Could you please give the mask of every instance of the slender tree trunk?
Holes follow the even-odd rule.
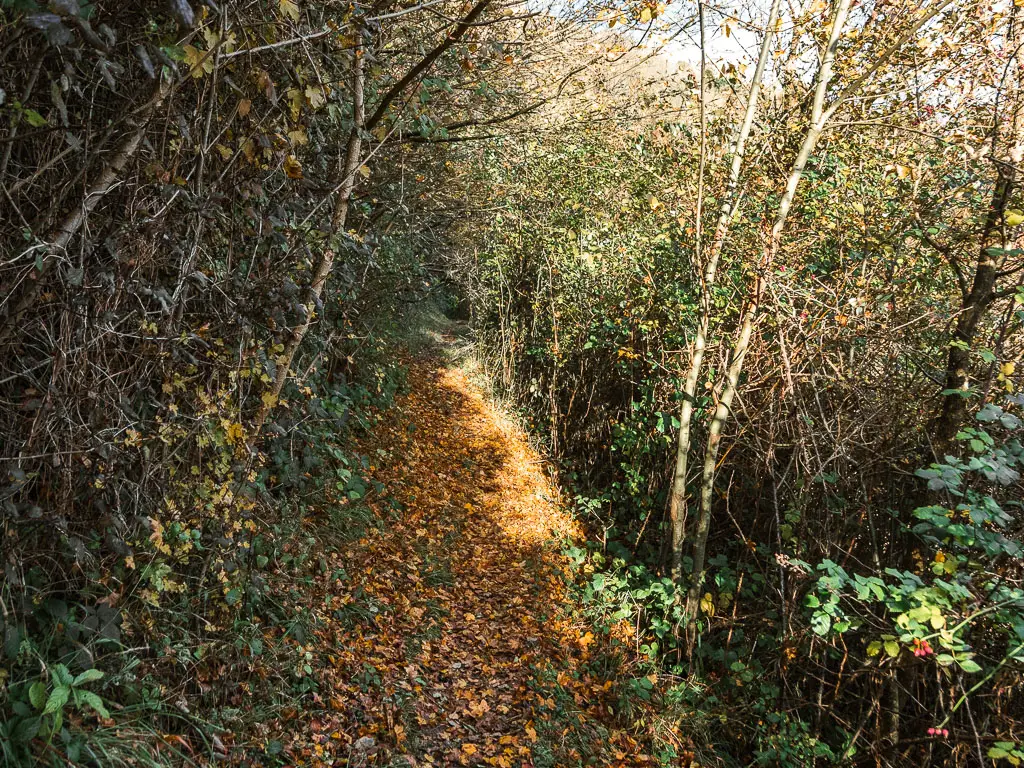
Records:
[[[993,243],[993,235],[999,232],[1003,216],[1015,183],[1016,169],[1012,166],[999,165],[998,176],[991,204],[983,229],[979,254],[970,291],[964,299],[952,337],[946,367],[942,405],[936,424],[936,447],[940,452],[952,441],[967,415],[967,399],[959,393],[969,390],[970,352],[980,322],[994,299],[998,275],[997,257],[988,252],[990,248],[1003,245],[1002,239]]]
[[[807,163],[833,110],[825,110],[826,93],[832,78],[835,55],[852,0],[839,0],[828,41],[819,67],[808,129],[793,165],[767,242],[764,247],[743,315],[744,319],[733,349],[722,392],[710,425],[702,474],[700,508],[693,546],[693,578],[687,599],[686,615],[691,622],[695,616],[705,569],[707,540],[709,535],[715,478],[722,430],[729,417],[764,292],[768,273],[779,247],[783,230]]]
[[[686,523],[686,481],[691,440],[692,422],[696,392],[706,346],[712,306],[712,293],[716,281],[719,258],[731,223],[737,210],[739,180],[747,142],[756,113],[764,72],[774,41],[781,0],[773,0],[757,63],[748,94],[742,121],[738,127],[732,147],[729,174],[711,245],[708,252],[701,288],[700,315],[690,358],[690,366],[683,387],[675,465],[670,496],[669,516],[671,527],[671,575],[677,582],[680,578]],[[703,114],[703,73],[701,98]],[[698,183],[703,184],[703,168]],[[699,250],[700,229],[697,234]]]
[[[352,74],[353,98],[353,122],[343,157],[339,163],[338,176],[338,191],[331,222],[333,233],[343,232],[345,226],[352,192],[355,186],[360,161],[365,117],[364,91],[365,77],[364,65],[365,53],[363,41],[360,35],[353,51]],[[304,303],[304,319],[292,329],[278,364],[273,385],[263,398],[263,403],[256,419],[256,433],[262,428],[268,414],[278,402],[296,353],[311,326],[316,308],[334,264],[335,252],[330,248],[325,248],[316,264]]]
[[[365,113],[364,90],[365,79],[364,62],[365,49],[362,35],[358,39],[354,52],[352,76],[353,84],[354,123],[349,138],[340,174],[338,193],[332,218],[332,230],[338,232],[344,229],[360,162],[363,134],[373,128],[385,117],[390,106],[407,87],[423,75],[443,53],[449,49],[470,30],[489,5],[492,0],[478,0],[445,38],[429,52],[386,92],[368,119]],[[254,432],[260,431],[270,411],[276,406],[295,355],[311,325],[314,311],[333,266],[335,255],[332,250],[326,248],[317,264],[306,296],[304,319],[291,333],[281,358],[272,388],[264,394],[264,401],[256,418]]]
[[[992,153],[997,175],[988,212],[981,229],[978,256],[970,289],[964,293],[947,359],[942,405],[936,422],[934,447],[940,456],[952,441],[967,416],[967,400],[964,395],[969,388],[971,347],[975,340],[979,325],[996,295],[1002,257],[989,249],[1007,247],[1003,219],[1016,187],[1017,164],[1000,160],[1001,145],[1011,149],[1017,147],[1021,118],[1020,99],[1021,95],[1020,68],[1016,58],[1020,36],[1017,5],[1010,8],[1007,33],[1008,49],[1014,52],[1014,59],[1006,64],[1003,81],[997,93],[993,118]],[[1010,119],[1004,123],[1000,118],[1000,104],[1006,104]],[[955,254],[949,254],[956,269]]]

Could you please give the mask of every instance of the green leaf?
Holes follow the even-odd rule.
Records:
[[[59,686],[50,693],[43,710],[43,714],[53,714],[58,712],[64,707],[68,700],[70,693],[70,688],[65,686]]]
[[[236,605],[240,600],[241,596],[241,592],[237,589],[232,589],[226,594],[225,599],[226,603],[230,606]]]
[[[816,612],[811,618],[811,627],[814,632],[820,636],[826,635],[832,627],[832,621],[831,617],[824,613],[820,612]]]
[[[74,678],[72,683],[72,687],[77,687],[83,684],[101,679],[105,674],[101,671],[95,668],[84,671]]]
[[[920,606],[909,611],[909,617],[914,621],[920,623],[927,621],[931,617],[932,613],[931,607],[927,606]]]
[[[65,665],[57,663],[51,666],[51,679],[54,684],[60,686],[70,686],[73,681],[73,677]]]
[[[44,707],[46,700],[46,685],[43,681],[38,681],[29,688],[29,700],[36,709],[41,709]]]
[[[900,646],[896,641],[892,640],[884,641],[884,647],[886,654],[892,657],[898,656],[900,651]]]
[[[32,127],[41,127],[49,124],[46,119],[36,111],[32,109],[26,108],[22,110],[26,120]]]
[[[12,737],[14,741],[23,743],[28,742],[35,738],[41,728],[41,717],[32,717],[19,721],[12,732]]]
[[[982,668],[974,661],[970,659],[958,660],[960,668],[965,672],[970,673],[980,672]]]
[[[101,699],[98,695],[90,691],[81,690],[83,691],[76,691],[76,698],[82,703],[90,707],[103,718],[109,718],[110,716]]]

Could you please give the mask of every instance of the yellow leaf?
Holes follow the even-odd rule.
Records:
[[[359,174],[365,178],[370,178],[370,171],[368,167],[364,164],[358,170]]]
[[[468,743],[464,743],[462,746],[462,751],[466,754],[471,756],[477,752],[477,748],[475,745]]]
[[[286,174],[289,178],[298,179],[303,177],[302,167],[297,158],[293,155],[289,155],[284,162],[284,169]]]
[[[526,725],[525,731],[529,739],[533,742],[537,742],[537,733],[535,729],[530,725]]]
[[[248,161],[252,163],[256,162],[257,147],[254,141],[250,138],[245,140],[244,144],[242,145],[242,149]]]
[[[232,157],[233,151],[228,147],[219,143],[215,145],[215,149],[219,152],[223,160],[227,161]]]
[[[268,391],[264,392],[261,399],[265,407],[270,408],[274,407],[277,403],[277,395],[272,392]]]
[[[292,121],[298,120],[298,119],[304,99],[303,91],[297,88],[288,89],[287,95]]]
[[[1007,225],[1013,227],[1018,226],[1024,222],[1024,212],[1017,209],[1008,209],[1004,214],[1004,220]]]
[[[289,131],[287,135],[290,141],[294,145],[304,145],[308,143],[308,136],[303,128],[299,128]]]
[[[650,8],[645,8],[641,11],[640,18],[641,23],[646,23],[650,22],[652,18],[652,14]]]
[[[700,601],[699,607],[701,612],[709,616],[713,616],[715,612],[715,607],[711,593],[705,593],[703,597]]]
[[[1005,376],[1011,376],[1015,371],[1015,362],[1010,361],[1003,363],[1000,367],[1000,372]]]
[[[228,443],[233,445],[244,440],[244,429],[240,423],[235,422],[229,425],[226,429],[226,439]]]
[[[212,72],[214,67],[213,56],[206,51],[202,51],[191,45],[186,44],[183,47],[185,63],[190,67],[190,74],[195,78],[201,78],[204,74],[208,74]]]
[[[279,7],[281,15],[290,18],[295,22],[299,22],[300,12],[298,4],[293,0],[279,0]]]
[[[322,90],[319,86],[306,86],[305,93],[306,100],[312,108],[316,109],[323,105],[326,100]]]
[[[205,27],[202,32],[205,40],[209,49],[215,48],[220,42],[220,35],[214,30],[209,27]]]

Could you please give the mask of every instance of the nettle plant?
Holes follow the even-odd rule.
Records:
[[[813,632],[823,637],[858,631],[865,639],[867,657],[895,660],[905,653],[932,659],[941,667],[957,667],[965,673],[981,676],[968,693],[975,691],[1008,664],[1024,662],[1024,592],[1012,576],[1016,560],[1022,556],[1020,486],[1024,455],[1022,420],[1010,410],[1024,406],[1024,394],[1007,397],[1003,406],[988,403],[975,417],[976,423],[956,435],[965,448],[961,457],[950,455],[915,474],[925,481],[940,503],[915,508],[909,529],[925,545],[920,551],[931,555],[914,570],[885,569],[883,573],[867,575],[851,574],[830,559],[818,564],[819,577],[805,599]],[[888,624],[889,630],[878,632],[878,616]],[[974,647],[984,640],[984,654]]]

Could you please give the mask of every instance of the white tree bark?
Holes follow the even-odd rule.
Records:
[[[747,143],[757,110],[764,72],[774,42],[781,0],[773,0],[759,54],[746,102],[742,121],[737,129],[731,150],[731,159],[726,187],[703,274],[700,302],[700,315],[690,358],[690,365],[683,389],[675,464],[670,497],[669,515],[671,527],[671,576],[676,580],[680,579],[686,522],[686,482],[695,396],[706,346],[712,307],[712,292],[715,285],[720,256],[731,224],[738,208],[739,181]],[[700,234],[698,229],[698,248]]]
[[[702,472],[700,510],[693,544],[693,580],[687,597],[686,616],[692,621],[696,614],[705,568],[707,542],[710,526],[714,486],[722,430],[730,415],[740,376],[753,333],[769,270],[775,257],[794,198],[808,161],[834,109],[825,110],[826,93],[832,80],[835,55],[848,16],[851,0],[838,0],[829,38],[818,70],[808,129],[790,171],[768,240],[764,245],[744,311],[742,324],[733,349],[723,388],[710,425]]]

